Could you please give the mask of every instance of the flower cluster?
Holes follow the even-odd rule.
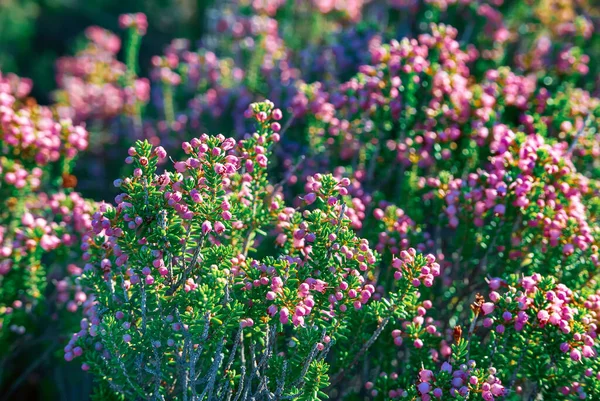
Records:
[[[574,304],[573,293],[569,288],[562,284],[558,284],[555,289],[545,290],[538,286],[547,287],[548,283],[542,283],[542,277],[538,274],[522,278],[519,282],[519,286],[502,295],[494,291],[489,294],[491,302],[484,303],[481,308],[485,317],[483,323],[484,327],[494,326],[495,331],[500,334],[505,333],[508,325],[517,332],[522,332],[527,324],[529,330],[536,329],[549,331],[556,330],[556,336],[564,336],[565,341],[560,344],[560,351],[568,355],[573,361],[578,362],[583,358],[589,358],[596,355],[594,347],[596,332],[596,326],[591,317],[584,309],[580,309]],[[491,287],[497,287],[500,280],[496,279],[492,281]]]
[[[495,375],[497,371],[493,366],[486,370],[482,369],[476,369],[476,362],[472,360],[455,368],[450,362],[444,362],[437,373],[427,369],[422,369],[418,374],[416,389],[414,384],[407,388],[393,388],[399,377],[398,373],[381,373],[376,382],[369,382],[365,383],[365,389],[370,390],[370,395],[375,399],[400,399],[412,399],[409,397],[422,401],[428,401],[447,397],[469,399],[469,395],[476,395],[486,401],[492,401],[505,395],[506,391],[500,380]],[[380,395],[380,391],[389,388],[387,394]]]
[[[31,87],[30,83],[25,80],[19,80],[9,76],[5,78],[0,74],[0,139],[2,143],[2,153],[0,157],[0,169],[5,195],[9,196],[10,187],[19,190],[24,188],[37,189],[40,185],[44,167],[53,164],[59,165],[68,163],[76,156],[78,152],[87,148],[87,132],[83,127],[75,125],[69,120],[56,120],[50,108],[38,105],[32,100],[25,99]]]
[[[56,79],[59,89],[55,94],[59,114],[65,118],[70,118],[79,122],[90,120],[109,120],[121,114],[134,114],[139,104],[147,103],[150,96],[150,88],[149,81],[144,78],[137,78],[129,76],[127,66],[116,58],[121,48],[121,39],[112,32],[93,25],[86,30],[86,36],[87,42],[84,48],[71,57],[62,57],[57,61],[56,70]],[[123,16],[122,24],[123,28],[133,27],[142,36],[145,31],[145,18]]]

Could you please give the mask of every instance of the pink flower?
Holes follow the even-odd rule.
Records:
[[[493,312],[495,308],[495,305],[491,302],[485,302],[481,307],[482,312],[483,310],[484,315],[487,315]]]
[[[304,201],[309,205],[315,202],[316,198],[316,194],[314,193],[309,193],[304,197]]]
[[[544,323],[548,321],[550,316],[549,313],[545,310],[540,310],[537,315],[537,317],[540,321],[540,322]]]
[[[272,113],[272,116],[274,120],[278,121],[282,119],[283,115],[282,116],[282,111],[279,109],[274,109]]]
[[[286,307],[282,307],[280,311],[280,322],[283,324],[285,324],[289,322],[289,311]]]
[[[205,221],[202,225],[202,231],[204,235],[206,235],[212,231],[212,224],[209,222],[211,221]]]
[[[433,372],[430,370],[424,369],[419,372],[420,381],[427,382],[433,379]]]
[[[492,383],[491,390],[492,394],[496,396],[500,396],[504,394],[505,390],[505,389],[501,384],[495,383],[493,385]]]
[[[226,228],[225,227],[223,223],[219,221],[217,221],[214,226],[215,232],[218,234],[220,234],[224,232]]]

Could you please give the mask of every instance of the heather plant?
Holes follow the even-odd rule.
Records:
[[[167,48],[163,57],[154,57],[153,62],[154,71],[152,75],[160,92],[156,99],[158,116],[164,121],[160,121],[161,138],[167,140],[170,132],[182,134],[198,128],[205,129],[217,126],[229,132],[242,132],[247,128],[243,113],[249,103],[256,97],[269,98],[281,104],[295,93],[295,85],[300,73],[291,59],[291,51],[281,37],[277,20],[263,15],[246,16],[235,13],[219,21],[215,30],[215,41],[206,40],[212,46],[193,51],[188,42],[176,40]]]
[[[446,268],[446,283],[459,289],[468,282],[467,289],[445,294],[459,302],[467,293],[482,288],[483,281],[476,280],[477,275],[513,272],[550,274],[569,284],[576,279],[581,286],[588,279],[583,272],[595,272],[597,253],[591,246],[598,240],[598,229],[587,222],[597,220],[597,161],[593,144],[597,135],[598,108],[586,92],[565,83],[553,98],[553,88],[539,83],[532,77],[520,76],[505,68],[488,71],[483,82],[474,84],[468,69],[473,56],[461,51],[454,28],[434,25],[431,33],[372,49],[372,65],[364,65],[356,76],[336,90],[325,91],[321,84],[313,84],[297,97],[295,114],[306,117],[313,155],[328,159],[333,165],[342,164],[346,173],[352,175],[363,192],[367,189],[365,204],[380,202],[373,216],[384,223],[370,239],[378,242],[378,249],[397,253],[408,245],[434,253]],[[566,94],[577,94],[576,99],[585,99],[581,105],[564,101]],[[465,279],[462,265],[472,264]],[[564,263],[553,263],[549,260],[561,260],[570,267],[564,270]]]
[[[0,197],[2,208],[0,219],[0,358],[0,384],[4,385],[8,375],[13,375],[7,369],[7,363],[21,352],[40,342],[47,346],[46,355],[56,349],[49,340],[64,330],[69,331],[74,319],[60,315],[70,315],[86,302],[87,296],[75,282],[82,269],[76,266],[80,259],[79,243],[82,235],[90,229],[93,205],[71,189],[77,181],[70,173],[74,157],[87,147],[87,131],[81,126],[73,125],[70,120],[57,120],[49,108],[37,105],[34,100],[27,98],[32,82],[10,75],[0,77]]]
[[[133,175],[114,183],[125,192],[116,197],[117,207],[105,205],[94,217],[95,238],[87,237],[83,280],[95,296],[81,327],[64,351],[67,360],[83,357],[82,369],[94,372],[105,381],[98,393],[155,399],[286,398],[317,399],[329,396],[351,399],[361,394],[373,399],[430,399],[447,397],[468,399],[527,398],[595,394],[596,356],[595,272],[598,265],[597,226],[587,226],[595,218],[581,213],[598,213],[586,178],[577,174],[569,160],[538,136],[501,132],[491,146],[490,167],[507,170],[468,175],[468,186],[439,179],[438,193],[445,196],[436,230],[460,228],[463,220],[451,210],[465,211],[466,224],[474,225],[454,234],[460,244],[432,235],[425,219],[420,225],[393,204],[374,210],[372,223],[357,199],[364,197],[350,179],[318,174],[308,178],[304,193],[291,208],[285,206],[281,183],[273,186],[267,180],[268,162],[279,136],[281,112],[268,102],[252,105],[248,115],[258,123],[258,131],[240,141],[204,135],[181,146],[189,158],[173,163],[174,172],[156,173],[157,162],[167,157],[164,149],[139,141],[125,162],[134,166]],[[352,230],[378,225],[378,255]],[[449,305],[441,306],[445,296],[434,297],[436,276],[452,289]],[[490,301],[478,294],[466,312],[463,308],[472,291],[486,291]],[[510,163],[522,170],[514,183],[490,177],[515,177]],[[432,254],[420,254],[410,246],[437,251],[440,264]],[[569,191],[564,198],[547,191],[551,187]],[[530,179],[522,173],[535,171],[537,162],[543,172]],[[470,276],[461,282],[458,269],[468,269]],[[480,275],[491,277],[487,291]],[[422,179],[421,190],[436,181]],[[571,194],[567,183],[580,186]],[[583,289],[574,293],[565,283]],[[455,260],[444,261],[444,252]],[[458,257],[446,249],[458,249]],[[496,189],[478,189],[491,184]],[[547,200],[553,209],[543,209]],[[423,196],[433,203],[435,196]]]
[[[363,276],[377,264],[377,256],[365,241],[353,232],[345,215],[348,180],[319,174],[310,181],[311,191],[303,196],[299,208],[286,207],[278,185],[274,187],[267,181],[267,167],[272,148],[279,139],[281,111],[266,102],[252,105],[249,114],[258,122],[258,130],[238,143],[231,138],[203,136],[181,145],[189,157],[161,174],[155,173],[158,161],[167,157],[165,149],[138,141],[126,161],[134,166],[133,175],[114,183],[124,192],[116,197],[117,207],[105,205],[93,218],[94,233],[84,243],[86,265],[81,279],[94,298],[81,327],[64,351],[66,360],[82,357],[82,368],[103,377],[104,388],[126,397],[156,399],[286,398],[315,399],[326,397],[323,391],[329,384],[329,370],[341,377],[367,350],[391,319],[403,319],[414,313],[420,281],[430,284],[439,271],[433,256],[412,255],[403,267],[392,296],[384,302],[370,301],[375,289]],[[359,333],[351,333],[356,324],[363,328]],[[336,357],[329,362],[324,357],[335,352]]]
[[[547,85],[531,76],[521,76],[504,67],[488,71],[481,82],[469,73],[475,54],[460,50],[460,44],[455,40],[457,32],[453,27],[433,25],[431,33],[420,35],[418,39],[398,41],[371,49],[372,64],[361,66],[357,76],[333,89],[319,83],[304,86],[292,102],[294,115],[305,118],[309,144],[315,157],[326,157],[333,165],[342,164],[353,171],[360,180],[371,181],[378,167],[391,163],[399,167],[394,175],[391,168],[380,182],[405,191],[410,181],[403,177],[424,174],[434,176],[445,170],[462,178],[481,167],[489,159],[492,138],[509,130],[551,137],[585,175],[592,177],[597,174],[595,140],[598,128],[598,101],[587,92],[566,82]],[[566,101],[567,96],[573,97],[573,102]]]
[[[387,19],[387,25],[394,32],[400,31],[400,36],[415,36],[426,31],[427,24],[448,24],[458,28],[461,42],[478,51],[480,55],[475,64],[475,74],[481,76],[489,69],[508,65],[517,67],[521,70],[538,74],[547,79],[566,79],[585,83],[581,78],[591,67],[593,71],[597,71],[597,65],[594,61],[591,66],[587,64],[597,57],[598,29],[598,18],[597,11],[588,1],[550,0],[525,2],[493,1],[415,1],[391,0],[389,4],[390,8]]]
[[[101,187],[110,185],[112,178],[120,173],[120,168],[115,162],[118,153],[116,149],[129,146],[143,136],[142,113],[150,97],[150,86],[148,78],[139,78],[138,55],[142,38],[146,33],[148,23],[143,13],[121,15],[118,22],[125,33],[123,50],[125,62],[121,62],[117,57],[121,49],[121,38],[108,30],[95,26],[87,27],[81,49],[73,56],[59,58],[56,63],[56,82],[59,88],[53,93],[56,103],[51,106],[61,118],[73,120],[76,124],[85,124],[88,131],[90,144],[85,165],[78,165],[74,172],[79,178],[79,187],[86,194],[97,197],[99,192],[103,194]]]
[[[71,118],[76,121],[101,120],[109,120],[120,114],[134,114],[136,103],[148,101],[149,93],[149,86],[146,79],[136,79],[128,74],[127,66],[115,58],[121,47],[121,38],[110,32],[95,25],[86,29],[86,37],[88,41],[85,47],[74,56],[60,58],[57,62],[57,72],[56,81],[60,88],[56,95],[59,113],[66,118]],[[135,17],[141,19],[135,23],[141,27],[135,30],[141,33],[145,32],[146,26],[145,17]],[[132,34],[130,47],[137,49],[140,34]],[[133,58],[137,61],[137,55],[132,51]]]
[[[300,2],[286,4],[274,2],[253,2],[251,6],[242,4],[220,4],[210,11],[210,28],[199,49],[195,50],[188,40],[176,39],[166,48],[164,56],[154,58],[152,76],[155,88],[153,99],[159,121],[152,137],[159,138],[168,148],[196,129],[209,130],[217,128],[233,135],[249,128],[242,115],[248,103],[254,100],[267,98],[288,107],[302,82],[319,80],[333,83],[352,75],[360,64],[367,59],[369,46],[379,38],[374,23],[355,24],[357,17],[345,18],[357,12],[347,12],[351,7],[360,10],[361,2],[339,2],[335,4]],[[293,145],[302,145],[303,141],[299,138]],[[311,24],[304,23],[307,18]]]

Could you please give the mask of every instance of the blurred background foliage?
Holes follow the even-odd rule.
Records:
[[[205,28],[204,17],[207,9],[213,4],[215,0],[0,0],[0,70],[31,78],[35,83],[32,94],[41,104],[50,102],[49,95],[56,86],[54,78],[54,64],[57,58],[68,53],[77,46],[77,42],[85,28],[92,25],[97,25],[112,31],[119,31],[118,22],[115,16],[130,12],[143,12],[148,16],[149,30],[143,42],[140,54],[140,66],[148,66],[150,58],[176,37],[184,37],[194,41],[199,40]]]

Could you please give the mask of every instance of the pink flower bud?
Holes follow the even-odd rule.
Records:
[[[495,305],[491,302],[487,302],[482,305],[481,309],[485,316],[493,312],[495,307]]]
[[[225,227],[223,223],[219,221],[217,221],[214,226],[215,232],[218,234],[220,234],[224,232],[226,228]]]
[[[309,193],[304,197],[304,201],[309,205],[315,202],[316,198],[316,194],[314,193]]]

